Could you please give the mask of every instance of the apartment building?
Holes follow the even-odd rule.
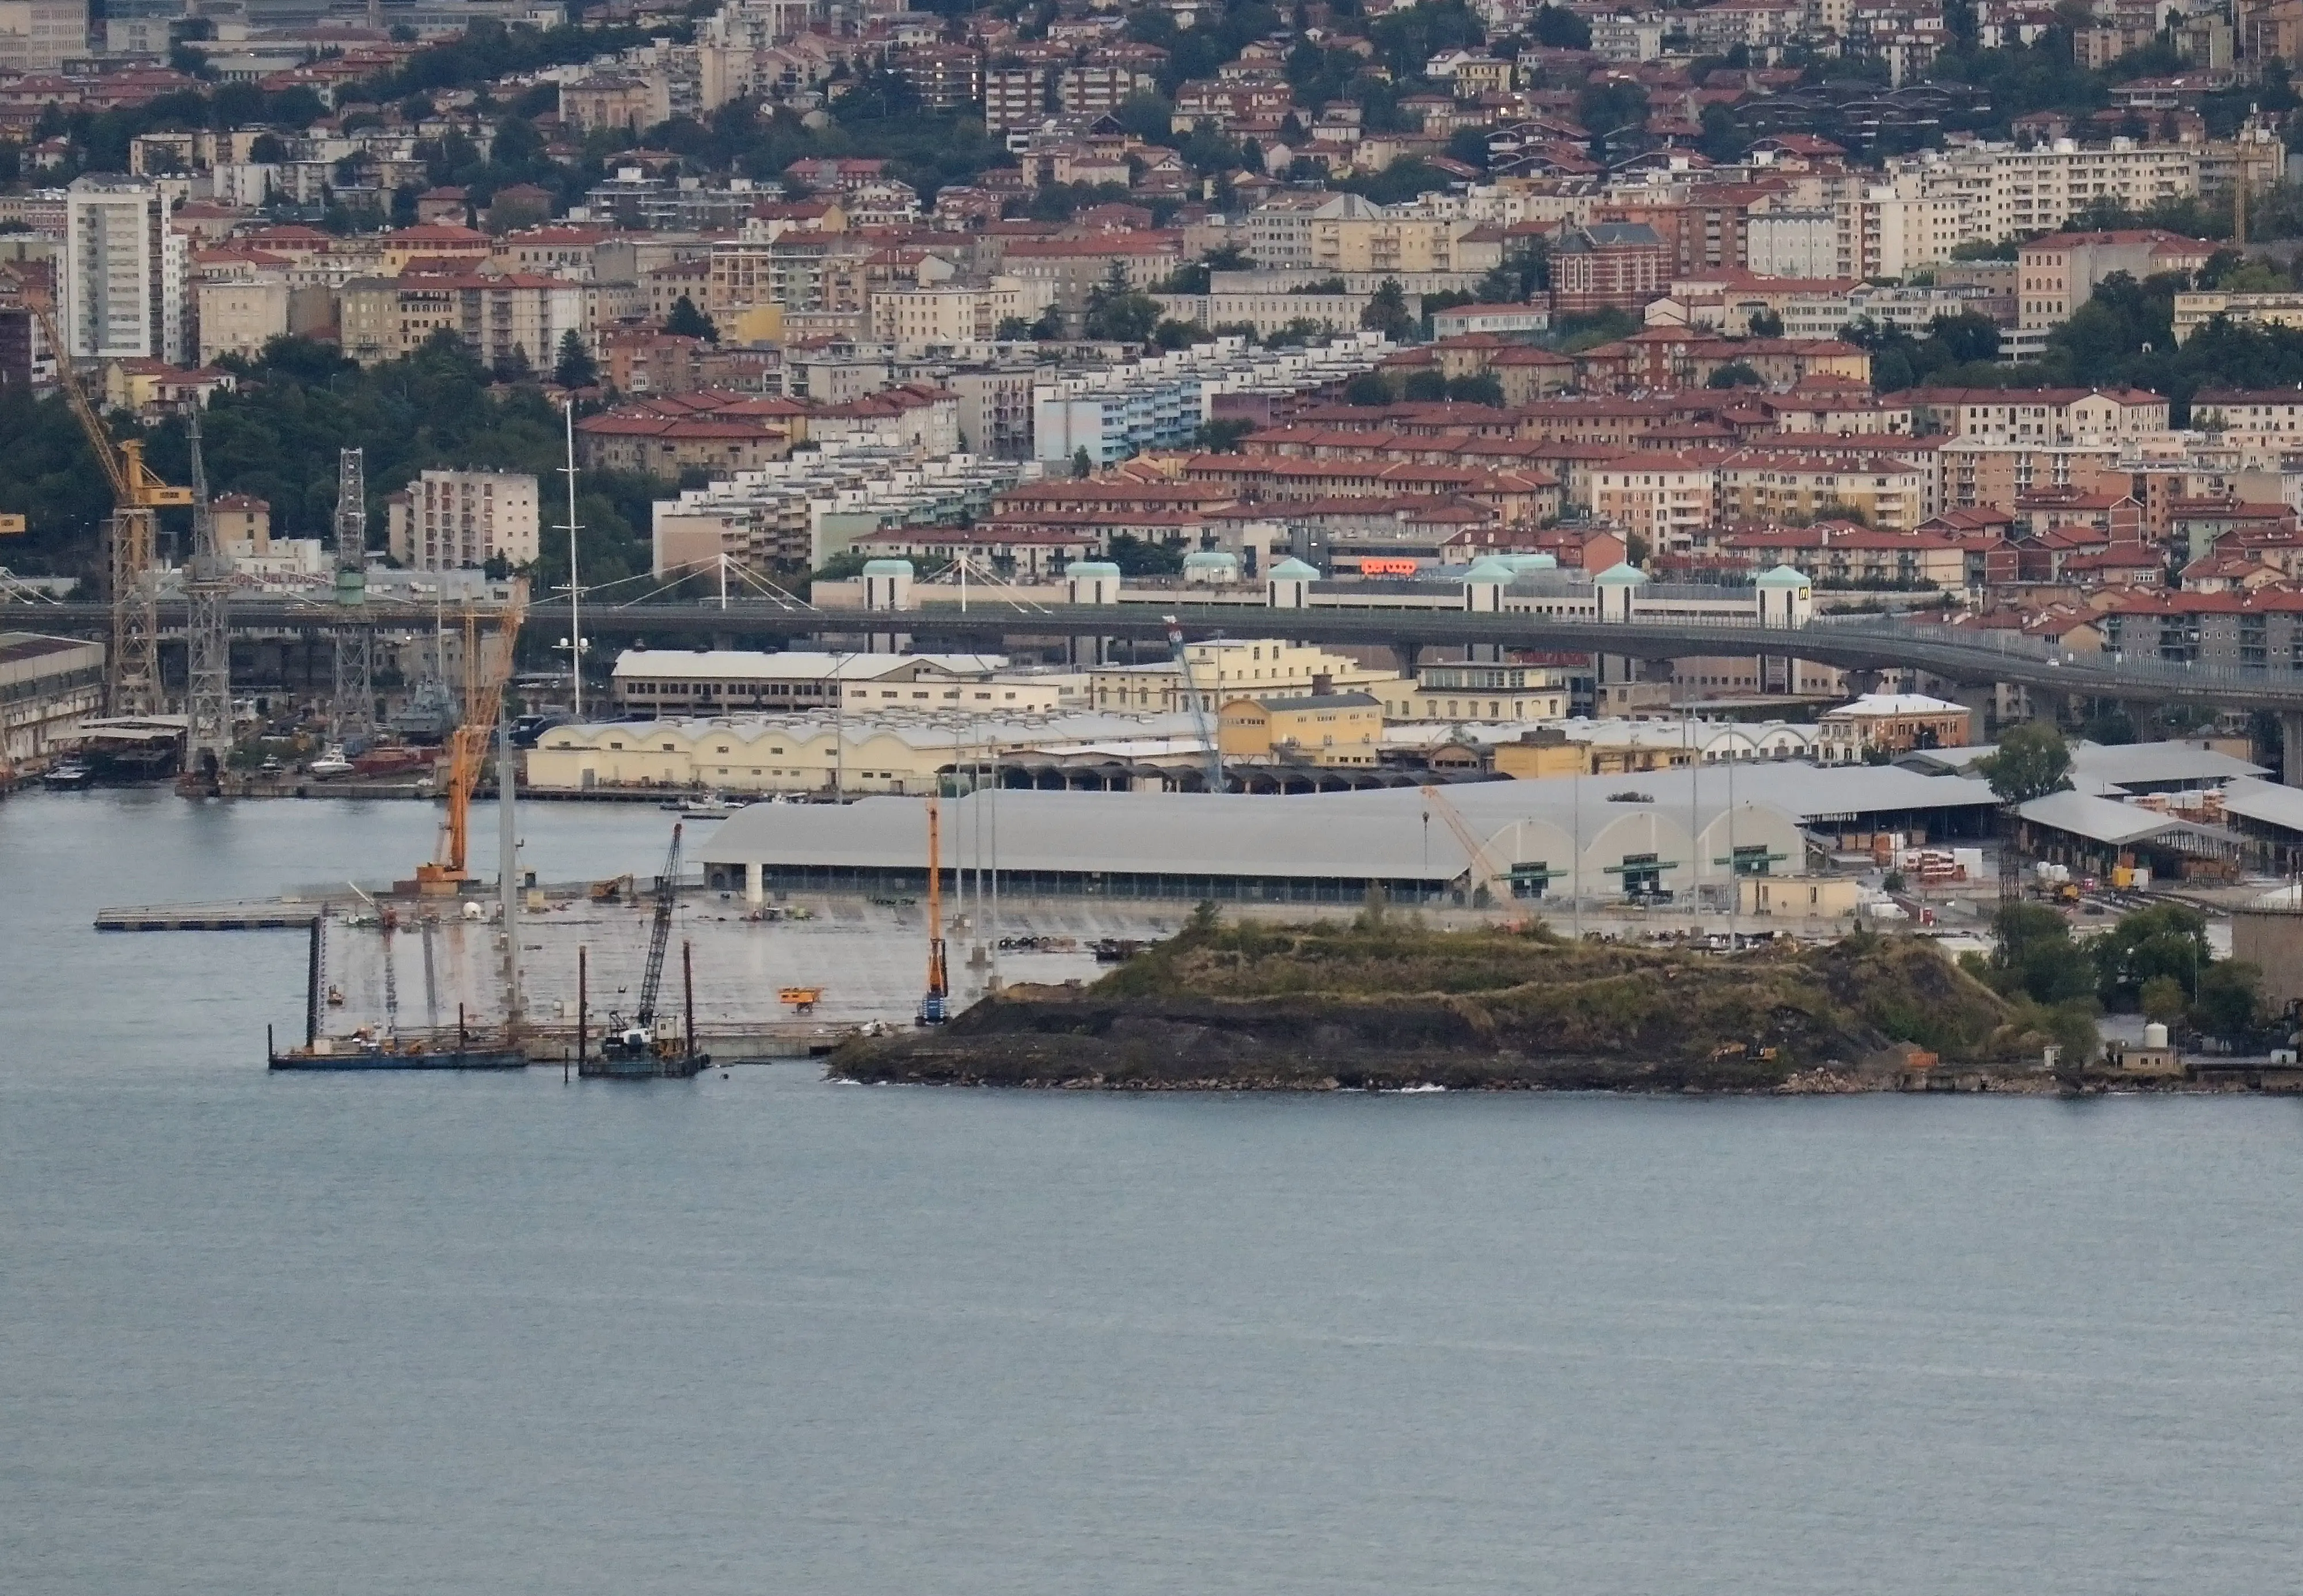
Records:
[[[904,352],[915,352],[927,347],[989,342],[1007,318],[1036,321],[1054,298],[1053,283],[1002,275],[980,283],[947,283],[873,291],[870,298],[870,329],[873,338],[895,344]]]
[[[516,568],[534,562],[541,547],[538,479],[524,474],[469,470],[427,469],[388,502],[388,548],[394,558],[418,570],[431,571],[480,566],[499,556]]]
[[[0,0],[0,70],[13,73],[54,73],[61,71],[66,61],[89,55],[89,4],[87,0]]]
[[[1070,317],[1082,313],[1091,291],[1108,282],[1116,267],[1131,288],[1148,291],[1173,273],[1184,261],[1180,233],[1146,231],[1076,239],[1026,240],[1008,244],[1002,259],[1008,275],[1046,294]]]
[[[2021,234],[2059,231],[2091,202],[2107,198],[2135,211],[2202,192],[2202,146],[2148,144],[2116,137],[2105,147],[2084,147],[2067,138],[2029,150],[1999,144],[1930,153],[1901,166],[1897,177],[1917,173],[1919,194],[1958,201],[1960,241],[1995,241]]]
[[[1025,366],[957,372],[946,379],[946,387],[956,396],[960,445],[963,450],[996,458],[1018,460],[1032,458],[1033,389],[1039,372],[1035,362]]]
[[[251,269],[201,283],[197,290],[198,357],[201,365],[211,365],[219,356],[229,354],[255,359],[271,339],[288,334],[291,291],[285,273]]]
[[[1264,270],[1311,270],[1323,274],[1486,271],[1501,263],[1501,241],[1471,236],[1481,232],[1481,224],[1467,218],[1411,214],[1408,207],[1380,207],[1356,195],[1320,192],[1278,195],[1249,214],[1246,250]]]
[[[2191,426],[2220,435],[2220,441],[2239,443],[2262,452],[2303,452],[2303,390],[2279,389],[2265,391],[2230,390],[2201,390],[2193,396]]]
[[[1592,471],[1591,508],[1595,516],[1646,540],[1657,553],[1681,553],[1693,547],[1701,531],[1716,520],[1716,471],[1711,460],[1653,450],[1602,462]]]
[[[2219,317],[2240,324],[2288,327],[2303,327],[2303,292],[2283,291],[2236,293],[2205,291],[2175,295],[2172,332],[2179,344],[2188,341],[2198,329]]]
[[[148,359],[188,365],[194,354],[186,314],[190,239],[169,225],[169,201],[157,182],[105,175],[85,175],[72,182],[66,195],[66,244],[58,317],[72,359]]]
[[[2127,443],[2166,431],[2169,402],[2164,396],[2135,389],[2004,389],[1919,388],[1887,396],[1888,401],[1910,408],[1917,434],[1947,434],[1953,438],[1982,444],[2026,446]]]
[[[925,106],[943,111],[973,106],[982,99],[983,84],[983,55],[974,48],[949,45],[932,45],[908,49],[893,63]]]
[[[1751,213],[1744,223],[1745,266],[1755,275],[1816,280],[1835,277],[1841,259],[1839,221],[1835,210],[1824,208],[1784,208]]]
[[[1774,451],[1756,448],[1736,452],[1716,467],[1717,519],[1725,523],[1778,524],[1856,515],[1885,532],[1911,532],[1936,513],[1937,498],[1933,465],[1928,460],[1883,454]]]
[[[346,284],[340,300],[343,353],[366,367],[410,354],[440,330],[454,331],[485,364],[549,367],[564,336],[572,332],[588,347],[592,345],[593,305],[601,291],[595,285],[531,274],[413,274],[395,277],[357,279]]]
[[[2217,246],[2159,229],[2054,233],[2022,244],[2019,256],[2019,328],[2045,330],[2069,319],[2073,311],[2087,301],[2097,283],[2116,273],[2124,273],[2139,282],[2155,274],[2173,271],[2196,272],[2206,265]]]

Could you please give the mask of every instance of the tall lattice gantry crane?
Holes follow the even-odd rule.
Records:
[[[459,894],[470,878],[467,867],[469,806],[482,767],[482,758],[498,729],[499,710],[513,668],[517,637],[524,620],[527,596],[525,578],[513,578],[508,602],[500,613],[494,647],[482,650],[476,613],[468,606],[465,616],[466,689],[462,721],[446,740],[450,768],[444,796],[445,808],[435,859],[418,866],[416,877],[420,892]]]
[[[57,362],[60,384],[112,487],[115,509],[109,521],[107,597],[112,608],[112,637],[108,661],[108,703],[112,714],[156,714],[163,706],[158,658],[155,559],[156,509],[193,503],[190,489],[167,486],[143,460],[141,439],[114,440],[81,384],[46,287],[12,270],[0,274],[14,282]]]
[[[357,612],[365,603],[367,553],[367,508],[364,480],[364,450],[352,448],[340,451],[339,497],[334,523],[336,535],[334,597],[339,609]],[[331,736],[337,742],[372,731],[374,720],[372,632],[365,627],[347,623],[333,629],[333,676],[330,715]]]
[[[233,726],[230,671],[229,604],[232,563],[218,544],[204,467],[198,402],[186,412],[192,480],[193,551],[185,569],[188,659],[188,735],[185,777],[213,788],[225,769],[232,746]]]

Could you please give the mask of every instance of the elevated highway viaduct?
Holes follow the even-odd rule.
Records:
[[[739,647],[817,640],[834,647],[901,636],[918,646],[995,648],[1012,640],[1091,638],[1163,639],[1170,614],[1191,638],[1273,637],[1299,641],[1390,646],[1409,664],[1424,646],[1468,645],[1658,661],[1695,656],[1789,656],[1867,672],[1909,666],[1971,689],[2017,684],[2051,700],[2096,698],[2143,706],[2180,702],[2218,709],[2270,712],[2282,716],[2290,747],[2303,748],[2303,672],[2053,649],[2032,638],[1875,617],[1820,619],[1801,629],[1666,620],[1612,623],[1528,613],[1329,606],[1293,609],[1229,604],[1044,606],[993,601],[897,611],[828,611],[765,600],[586,605],[581,619],[586,638],[667,646]],[[235,600],[232,625],[241,635],[318,634],[347,623],[347,616],[325,604],[266,598]],[[109,608],[97,603],[0,606],[0,626],[102,637],[109,625]],[[430,630],[435,617],[427,606],[369,604],[358,622],[390,630]],[[565,600],[538,603],[528,611],[529,636],[567,637],[571,621]],[[182,605],[162,604],[163,632],[181,628]]]

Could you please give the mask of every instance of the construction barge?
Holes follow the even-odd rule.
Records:
[[[492,1034],[472,1032],[460,1006],[455,1032],[426,1030],[413,1032],[365,1026],[344,1038],[325,1035],[321,1018],[333,993],[325,984],[324,944],[325,913],[316,913],[310,921],[305,1038],[303,1045],[283,1051],[277,1047],[273,1027],[266,1026],[266,1062],[271,1070],[349,1071],[387,1070],[502,1070],[526,1068],[530,1060],[519,1038],[506,1027]]]

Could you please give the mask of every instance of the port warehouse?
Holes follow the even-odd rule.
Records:
[[[103,706],[105,646],[81,639],[0,629],[0,765],[40,760],[57,747],[74,747],[80,740],[80,722]]]
[[[1354,902],[1377,888],[1398,903],[1460,901],[1471,882],[1472,857],[1429,798],[1411,788],[1277,797],[1145,792],[1129,794],[1003,790],[945,801],[941,811],[946,876],[952,882],[995,864],[1002,894],[1263,902]],[[1991,836],[1998,801],[1984,781],[1878,766],[1824,769],[1803,765],[1694,767],[1649,775],[1465,783],[1444,793],[1480,849],[1480,874],[1509,877],[1517,898],[1641,899],[1720,886],[1733,875],[1805,875],[1811,853],[1831,851],[1843,833],[1892,831],[1930,840]],[[880,796],[844,806],[751,805],[722,823],[701,848],[706,889],[749,898],[789,891],[921,892],[926,887],[924,808],[919,800]]]

